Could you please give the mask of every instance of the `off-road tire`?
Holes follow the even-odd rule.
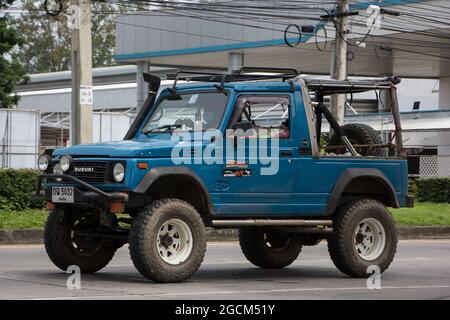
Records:
[[[71,231],[75,221],[81,216],[72,210],[52,210],[49,214],[45,227],[44,234],[44,242],[46,251],[51,261],[61,270],[66,271],[69,266],[74,265],[78,266],[81,272],[86,274],[97,272],[106,266],[112,259],[117,249],[110,241],[96,240],[92,240],[92,245],[95,249],[91,251],[82,251],[73,246],[73,239],[71,239]]]
[[[370,145],[376,145],[383,144],[380,133],[368,125],[357,123],[343,125],[342,128],[347,137],[351,142],[355,144]],[[378,147],[362,147],[360,148],[355,148],[357,152],[363,156],[386,156],[386,148]],[[328,145],[331,146],[339,146],[343,144],[340,138],[337,134],[333,134],[330,138]],[[347,152],[346,148],[342,148],[338,149],[333,149],[329,151],[338,154],[342,154]]]
[[[302,249],[302,244],[294,235],[282,234],[279,233],[275,235],[281,237],[278,247],[275,244],[269,247],[268,242],[267,234],[275,234],[258,227],[249,227],[239,229],[239,241],[242,252],[249,262],[261,268],[282,268],[288,266],[296,260]]]
[[[137,270],[146,278],[153,281],[167,283],[180,282],[190,278],[198,269],[203,261],[206,250],[206,239],[204,223],[200,215],[194,207],[185,201],[177,199],[163,199],[155,201],[140,212],[133,222],[130,233],[129,242],[129,247],[131,258]],[[172,265],[164,261],[159,254],[157,244],[157,234],[163,224],[171,219],[180,219],[189,226],[193,239],[193,246],[188,258],[183,262],[177,265]]]
[[[383,204],[375,200],[367,199],[351,201],[338,208],[333,217],[333,234],[328,240],[328,248],[331,259],[337,268],[343,273],[349,276],[359,278],[366,278],[371,275],[368,271],[368,267],[374,265],[379,267],[381,272],[385,271],[392,262],[396,252],[398,238],[397,231],[394,220],[389,212]],[[359,256],[355,248],[355,242],[356,240],[355,231],[358,225],[366,218],[373,218],[380,222],[384,229],[386,237],[384,249],[379,257],[370,261],[366,260]]]

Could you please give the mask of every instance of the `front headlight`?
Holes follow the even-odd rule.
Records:
[[[62,174],[64,173],[62,169],[60,164],[59,163],[55,165],[53,169],[53,173],[56,174]],[[57,182],[61,182],[62,180],[62,178],[55,178],[55,179]]]
[[[117,163],[114,165],[113,172],[113,176],[115,181],[118,182],[122,182],[125,176],[125,168],[123,164],[121,163]]]
[[[37,164],[38,168],[42,171],[46,171],[49,167],[51,162],[51,158],[49,155],[45,154],[44,155],[40,155],[38,158]]]
[[[59,163],[63,172],[67,172],[71,167],[72,165],[72,160],[70,156],[66,155],[65,155],[60,158],[60,162]]]

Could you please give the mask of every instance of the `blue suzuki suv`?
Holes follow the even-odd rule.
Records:
[[[80,145],[57,149],[39,157],[38,166],[43,172],[39,179],[37,195],[46,199],[49,215],[45,229],[45,245],[48,255],[55,265],[63,270],[77,264],[83,273],[93,273],[106,266],[118,248],[128,242],[132,261],[141,275],[158,282],[178,282],[190,278],[202,263],[206,250],[205,228],[239,228],[239,242],[243,253],[250,262],[261,268],[284,268],[296,260],[303,246],[317,245],[322,240],[327,240],[331,258],[339,270],[353,277],[368,277],[368,267],[374,265],[385,271],[393,260],[397,244],[397,230],[387,207],[411,207],[413,202],[407,193],[407,163],[403,156],[401,129],[395,87],[399,79],[344,81],[309,79],[301,77],[294,70],[246,68],[234,74],[199,74],[192,72],[179,72],[172,76],[174,86],[160,90],[160,78],[145,73],[150,95],[123,140],[114,142]],[[383,141],[378,132],[366,125],[353,123],[340,126],[327,108],[326,97],[335,94],[352,94],[371,90],[384,90],[389,92],[395,128],[394,143]],[[327,146],[321,143],[323,117],[333,129]]]

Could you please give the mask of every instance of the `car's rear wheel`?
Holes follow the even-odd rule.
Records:
[[[392,262],[396,252],[398,238],[394,220],[389,212],[382,203],[375,200],[367,199],[350,201],[338,209],[333,218],[333,233],[332,237],[328,239],[328,247],[331,258],[337,268],[342,272],[353,277],[366,277],[370,276],[368,267],[375,266],[379,267],[381,273],[385,271]]]
[[[140,213],[133,222],[130,234],[130,255],[137,270],[148,279],[159,282],[179,282],[190,278],[199,268],[203,260],[206,249],[206,242],[205,227],[202,219],[196,209],[187,202],[177,199],[162,199],[154,202]]]
[[[282,268],[287,266],[296,260],[302,248],[302,245],[298,238],[293,234],[278,232],[270,228],[248,227],[239,230],[239,241],[241,249],[246,258],[253,264],[262,268]]]
[[[73,209],[58,210],[51,211],[47,220],[44,233],[44,240],[46,252],[53,263],[62,270],[67,271],[68,266],[77,265],[82,273],[91,273],[99,271],[107,265],[113,257],[118,247],[114,241],[88,237],[89,232],[97,231],[99,224],[98,216],[84,213],[80,213]]]

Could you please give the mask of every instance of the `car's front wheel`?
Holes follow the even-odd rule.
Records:
[[[190,278],[199,268],[203,260],[206,249],[206,242],[205,227],[201,217],[195,208],[185,201],[177,199],[162,199],[154,202],[143,210],[134,220],[130,232],[129,247],[132,260],[137,270],[148,279],[159,282],[179,282]]]
[[[82,273],[91,273],[99,271],[107,265],[113,257],[118,247],[117,243],[113,241],[90,237],[89,234],[98,230],[99,224],[98,215],[86,213],[81,213],[74,209],[58,209],[51,212],[50,213],[46,223],[44,234],[44,240],[46,252],[53,263],[62,270],[67,271],[68,266],[77,265]]]
[[[333,235],[328,241],[328,247],[331,258],[337,268],[342,272],[350,276],[362,278],[370,276],[369,267],[374,266],[378,267],[381,272],[385,271],[392,262],[396,252],[398,237],[394,221],[391,215],[384,205],[376,200],[365,199],[348,202],[337,210],[333,218]]]

